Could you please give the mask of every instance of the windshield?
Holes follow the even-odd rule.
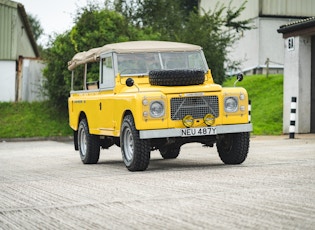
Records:
[[[200,69],[206,72],[208,68],[202,53],[201,51],[195,51],[193,52],[177,52],[143,53],[117,54],[118,64],[118,72],[122,75],[132,75],[137,74],[141,75],[148,74],[152,70],[161,70],[184,69]]]

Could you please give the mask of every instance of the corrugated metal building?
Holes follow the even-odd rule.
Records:
[[[240,40],[236,42],[230,50],[229,59],[233,61],[242,61],[241,70],[250,73],[263,73],[266,67],[266,62],[268,58],[270,71],[275,73],[283,71],[284,57],[284,47],[281,35],[276,30],[282,25],[289,23],[298,19],[304,19],[315,15],[315,0],[248,0],[245,6],[246,8],[239,19],[252,19],[256,29],[239,33]],[[200,0],[200,8],[206,11],[210,10],[214,10],[217,4],[227,6],[231,3],[231,6],[236,8],[240,7],[244,0],[233,0],[232,2],[229,0]]]
[[[24,58],[35,59],[39,57],[39,52],[30,27],[24,7],[22,4],[8,0],[0,0],[0,67],[1,71],[0,76],[0,101],[16,101],[21,100],[23,80],[22,78],[23,62]]]

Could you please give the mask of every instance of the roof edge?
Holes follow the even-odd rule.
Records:
[[[20,14],[21,14],[22,20],[25,26],[26,32],[29,38],[33,49],[35,53],[36,57],[38,57],[40,56],[37,44],[34,38],[33,32],[32,32],[28,18],[28,17],[25,10],[24,5],[20,3],[17,3],[17,7]]]
[[[280,26],[280,28],[276,31],[279,33],[285,34],[288,33],[295,31],[297,31],[309,28],[315,26],[315,17],[311,17],[306,19],[298,21],[284,25]]]

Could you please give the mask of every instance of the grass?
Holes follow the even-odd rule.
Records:
[[[0,103],[0,138],[42,137],[49,137],[68,136],[72,135],[72,131],[68,124],[68,111],[60,112],[49,106],[48,102],[37,102],[29,103],[25,102],[17,103]],[[252,122],[254,126],[254,130],[253,134],[258,135],[278,135],[282,134],[282,118],[283,104],[282,100],[283,96],[283,75],[271,75],[267,78],[261,75],[256,75],[254,76],[245,76],[243,81],[236,85],[246,88],[252,103]],[[231,78],[224,82],[223,86],[232,86],[236,78]]]
[[[254,130],[253,134],[258,135],[278,135],[282,134],[283,114],[283,75],[270,75],[267,79],[265,75],[256,75],[252,76],[246,76],[242,82],[238,82],[237,86],[243,87],[247,89],[251,102],[252,108],[251,114]],[[232,86],[236,78],[231,78],[224,82],[223,86]]]
[[[49,106],[48,102],[39,102],[27,103],[29,102],[12,103],[2,102],[0,105],[0,138],[10,138],[33,137],[49,137],[68,136],[72,134],[72,132],[68,124],[68,116],[67,112],[61,113],[55,110]]]

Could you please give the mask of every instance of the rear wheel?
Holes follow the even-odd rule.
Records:
[[[173,159],[177,158],[180,152],[180,146],[173,144],[168,145],[164,146],[159,149],[161,156],[165,159]]]
[[[150,149],[151,151],[149,140],[139,139],[139,131],[135,127],[134,120],[132,115],[126,115],[123,121],[121,130],[120,143],[122,155],[123,160],[126,166],[129,171],[142,171],[146,170],[149,164],[150,158]]]
[[[240,164],[244,162],[247,157],[249,146],[250,136],[248,132],[243,132],[245,133],[237,133],[220,135],[219,134],[218,139],[216,144],[220,159],[226,164]]]
[[[97,163],[99,159],[100,149],[100,141],[98,136],[90,134],[89,131],[88,124],[86,119],[82,119],[79,124],[78,135],[78,147],[81,159],[84,164],[95,164]]]

